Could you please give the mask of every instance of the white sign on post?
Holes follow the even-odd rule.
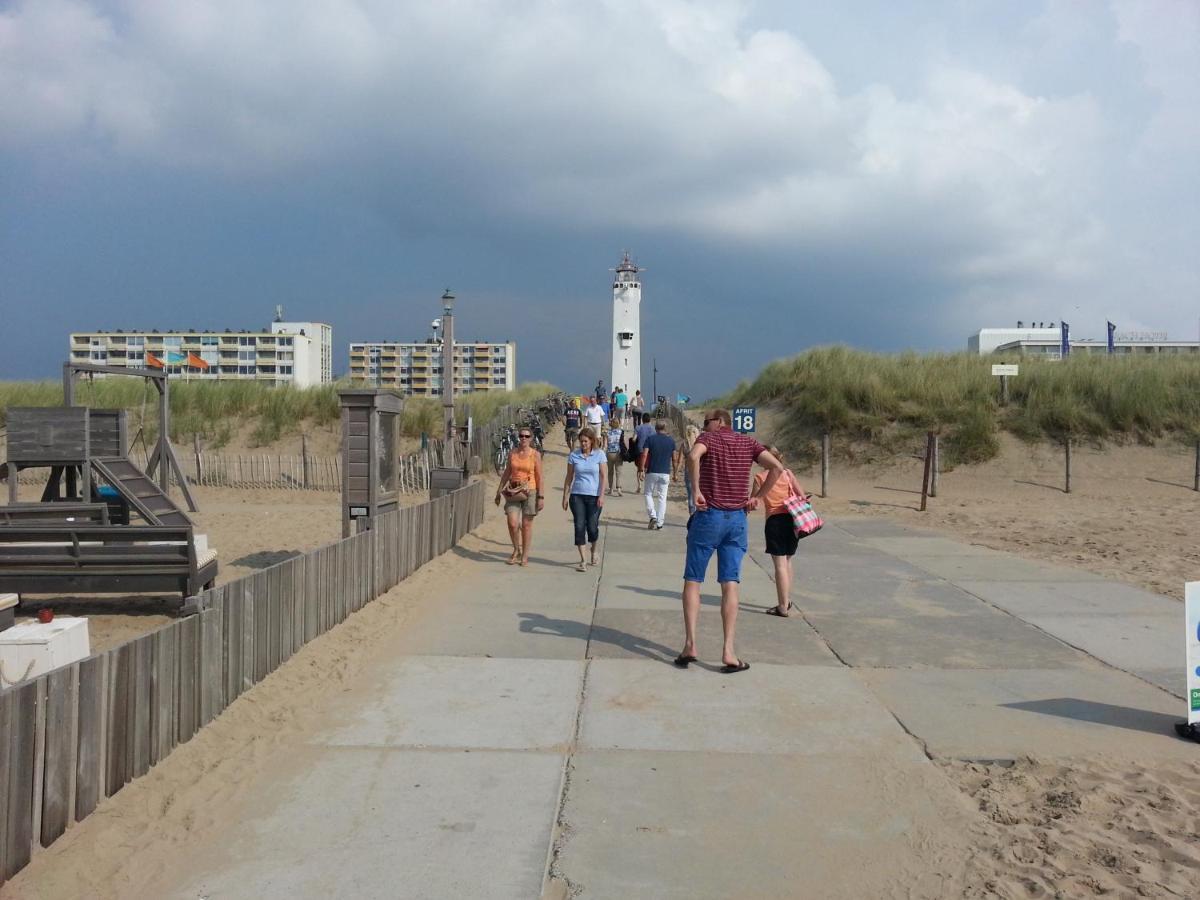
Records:
[[[1188,723],[1192,725],[1200,724],[1200,582],[1188,582],[1185,587],[1186,650],[1188,714]]]
[[[1015,364],[995,364],[991,366],[992,376],[1017,376],[1019,373],[1019,366]]]

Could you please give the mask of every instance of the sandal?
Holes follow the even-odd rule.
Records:
[[[729,674],[741,672],[748,670],[750,667],[749,663],[739,660],[738,664],[726,664],[722,666],[720,670],[722,673]]]
[[[587,572],[587,566],[582,561],[576,565],[576,571],[581,572]]]
[[[790,611],[794,606],[789,602],[786,612],[780,612],[777,606],[769,608],[765,611],[766,614],[781,617],[790,617]]]
[[[694,655],[688,655],[682,654],[672,661],[676,667],[687,668],[690,663],[697,661],[697,657]]]

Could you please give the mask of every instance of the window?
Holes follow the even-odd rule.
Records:
[[[255,359],[255,352],[252,350],[242,350],[238,351],[238,361],[246,361],[253,362]]]
[[[291,337],[281,337],[277,340],[280,346],[285,346],[292,347],[295,339]]]
[[[283,375],[293,375],[293,367],[290,365],[284,365],[279,367],[279,373]]]
[[[173,349],[178,351],[182,348],[183,338],[176,336],[169,336],[163,338],[162,344],[165,349]]]
[[[200,337],[199,343],[203,346],[217,346],[219,342],[219,337],[215,335],[205,335]]]

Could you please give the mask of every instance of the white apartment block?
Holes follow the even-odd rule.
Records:
[[[302,388],[332,382],[332,329],[324,323],[293,323],[276,321],[263,331],[137,331],[111,330],[71,333],[69,339],[70,360],[74,362],[88,362],[117,367],[140,368],[163,368],[170,375],[196,381],[253,380]]]
[[[409,396],[440,396],[442,389],[442,340],[435,338],[416,342],[372,342],[350,343],[349,374],[353,381],[370,386],[387,387]],[[459,394],[495,390],[513,390],[516,385],[516,342],[454,342],[454,393]]]

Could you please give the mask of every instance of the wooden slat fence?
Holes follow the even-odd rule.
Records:
[[[456,544],[484,520],[485,485],[479,481],[429,502],[396,510],[378,519],[373,529],[307,553],[206,592],[197,598],[201,612],[90,658],[0,692],[0,884],[27,865],[36,849],[51,845],[71,824],[91,814],[102,800],[147,771],[298,650]]]

